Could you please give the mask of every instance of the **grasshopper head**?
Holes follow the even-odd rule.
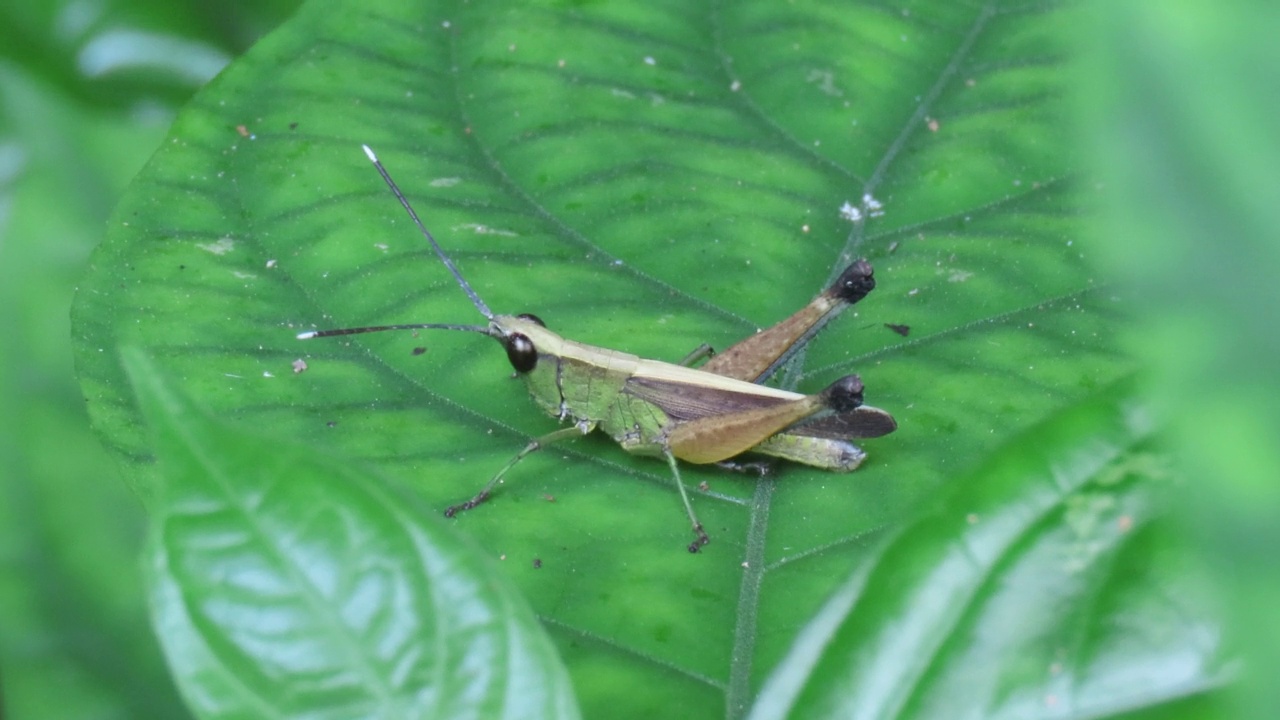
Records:
[[[532,371],[537,365],[540,347],[548,336],[555,337],[546,328],[545,323],[535,315],[526,313],[515,316],[495,316],[490,321],[488,334],[496,339],[503,345],[513,369],[520,374],[526,374]]]

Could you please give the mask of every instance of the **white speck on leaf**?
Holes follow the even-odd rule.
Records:
[[[202,244],[197,244],[198,248],[219,256],[225,255],[233,250],[235,246],[235,242],[230,237],[224,237],[212,243]]]
[[[512,231],[498,229],[490,227],[486,225],[474,223],[467,223],[453,226],[452,230],[470,230],[477,234],[484,235],[494,235],[506,237],[516,237],[519,235]]]
[[[804,80],[808,83],[816,85],[820,92],[833,97],[839,97],[843,95],[842,91],[836,87],[834,80],[834,73],[829,70],[811,69]]]

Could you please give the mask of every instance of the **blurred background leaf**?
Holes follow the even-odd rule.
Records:
[[[1168,443],[1177,451],[1187,482],[1178,496],[1187,545],[1213,579],[1219,602],[1228,613],[1231,645],[1245,658],[1233,717],[1270,717],[1280,705],[1280,693],[1271,674],[1280,662],[1280,582],[1273,550],[1280,546],[1280,396],[1280,325],[1274,320],[1280,297],[1275,275],[1280,263],[1280,186],[1274,179],[1280,160],[1280,138],[1269,121],[1280,113],[1280,47],[1273,40],[1280,31],[1280,8],[1270,3],[1218,4],[1198,0],[1173,6],[1156,3],[1099,3],[1085,40],[1080,92],[1085,134],[1106,192],[1108,212],[1092,244],[1133,288],[1142,309],[1141,321],[1127,329],[1124,340],[1145,363],[1152,397],[1168,422]]]
[[[105,220],[124,187],[158,145],[177,108],[224,63],[289,14],[296,3],[76,2],[7,3],[0,7],[0,337],[0,605],[0,676],[5,718],[173,718],[185,715],[147,622],[137,559],[145,518],[112,462],[88,429],[83,400],[72,371],[68,314],[73,290],[92,250],[102,239]],[[162,54],[141,52],[148,47],[169,49]]]

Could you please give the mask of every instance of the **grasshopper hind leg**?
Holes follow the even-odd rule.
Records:
[[[850,472],[858,468],[866,458],[866,452],[846,439],[816,437],[787,433],[783,433],[772,437],[753,448],[754,452],[835,472]]]
[[[532,440],[517,454],[503,466],[475,496],[465,502],[448,507],[444,512],[445,517],[454,517],[457,513],[472,509],[489,499],[493,490],[502,480],[506,473],[528,455],[550,444],[586,435],[594,428],[594,424],[579,423],[573,426],[562,428]]]

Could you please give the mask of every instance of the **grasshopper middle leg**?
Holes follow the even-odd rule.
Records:
[[[679,365],[686,367],[691,367],[701,360],[713,357],[715,355],[715,351],[711,345],[707,343],[703,343],[696,348],[679,361]]]
[[[709,543],[710,539],[694,511],[680,476],[677,460],[669,450],[664,450],[663,453],[672,471],[675,483],[697,538],[688,547],[689,553],[698,553],[701,547]]]

